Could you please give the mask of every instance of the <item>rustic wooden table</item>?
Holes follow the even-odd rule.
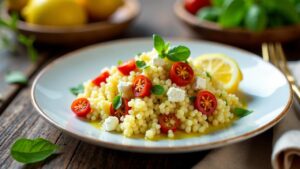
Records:
[[[10,70],[19,70],[25,73],[29,78],[31,82],[40,70],[56,58],[73,49],[64,49],[57,47],[40,46],[39,49],[39,60],[35,63],[30,62],[25,54],[24,49],[15,54],[4,51],[0,51],[0,91],[1,95],[0,108],[0,168],[81,168],[79,169],[103,168],[190,168],[201,160],[209,151],[181,154],[152,154],[132,153],[113,150],[95,146],[76,139],[65,134],[44,120],[33,107],[30,100],[30,86],[10,85],[4,82],[4,74]],[[193,38],[197,36],[178,22],[172,10],[172,5],[175,0],[141,0],[142,9],[141,14],[131,28],[121,38],[151,36],[154,32],[169,37],[176,37]],[[13,160],[10,156],[10,145],[19,137],[33,138],[42,137],[60,145],[62,153],[53,157],[45,162],[33,165],[23,165]],[[285,46],[288,55],[293,59],[297,59],[297,54],[300,52],[299,43],[292,43]],[[250,48],[250,50],[259,51],[259,48]]]

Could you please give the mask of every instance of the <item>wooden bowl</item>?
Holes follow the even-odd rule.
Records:
[[[287,42],[295,40],[300,38],[300,25],[288,26],[268,29],[262,32],[257,33],[249,31],[245,29],[239,28],[234,28],[226,29],[221,27],[216,23],[208,21],[202,20],[197,19],[194,15],[190,14],[184,7],[182,0],[178,0],[174,6],[174,10],[177,17],[186,25],[196,32],[203,38],[215,41],[232,44],[239,45],[259,45],[264,42]]]
[[[124,6],[117,10],[107,21],[95,22],[86,24],[81,26],[65,27],[46,26],[40,25],[30,24],[25,22],[21,20],[18,25],[18,29],[25,35],[33,35],[38,43],[43,43],[55,45],[68,45],[66,46],[75,45],[84,45],[106,40],[111,39],[121,34],[132,22],[138,15],[140,10],[140,5],[138,0],[125,0]],[[6,11],[4,15],[9,18],[10,16],[6,9],[2,11]]]

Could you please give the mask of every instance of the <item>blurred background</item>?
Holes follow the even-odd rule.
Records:
[[[143,37],[150,37],[154,33],[171,38],[182,38],[205,39],[226,43],[241,47],[260,54],[260,45],[264,42],[281,42],[286,44],[287,52],[289,59],[295,60],[297,57],[298,40],[300,36],[299,15],[300,17],[300,1],[296,0],[289,0],[285,1],[277,0],[162,0],[52,0],[4,0],[1,5],[1,32],[2,46],[7,49],[15,49],[15,42],[18,42],[27,48],[31,46],[30,43],[34,44],[32,48],[42,49],[51,47],[51,49],[59,50],[63,49],[68,51],[94,43],[122,38]],[[8,33],[12,31],[16,38],[12,38],[15,37]]]

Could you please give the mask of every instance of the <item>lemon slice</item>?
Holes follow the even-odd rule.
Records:
[[[239,84],[243,77],[242,73],[236,61],[229,57],[223,54],[205,54],[194,59],[194,63],[196,68],[201,68],[210,73],[212,77],[220,82],[228,92],[232,93],[237,91]]]

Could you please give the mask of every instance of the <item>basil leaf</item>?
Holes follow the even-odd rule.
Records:
[[[210,79],[212,79],[212,77],[209,72],[205,72],[206,76]]]
[[[120,65],[124,62],[122,60],[118,60],[117,64]]]
[[[241,108],[234,108],[233,111],[233,113],[239,117],[243,117],[248,115],[252,113],[253,111]]]
[[[121,95],[118,95],[114,97],[112,104],[113,104],[113,108],[116,110],[120,108],[122,105],[122,99]]]
[[[211,0],[212,5],[218,7],[222,7],[224,5],[225,1],[226,0]]]
[[[227,3],[226,3],[219,20],[219,24],[223,27],[225,28],[229,28],[239,26],[239,25],[242,21],[246,13],[247,8],[246,7],[246,3],[243,1],[245,0],[232,0]]]
[[[42,161],[44,160],[57,151],[59,147],[49,141],[42,138],[32,139],[34,140],[24,138],[20,138],[13,144],[10,151],[12,156],[16,161],[27,164]]]
[[[152,93],[156,95],[160,95],[164,94],[165,90],[163,86],[159,85],[154,85],[153,87],[152,85],[151,92]]]
[[[144,61],[136,61],[136,63],[137,67],[141,69],[146,69],[144,68],[148,67]]]
[[[168,59],[172,61],[186,61],[189,57],[191,53],[189,49],[190,48],[188,48],[184,46],[178,46],[176,47],[175,47],[169,50],[167,54]]]
[[[193,96],[189,97],[189,98],[193,103],[196,99],[196,96]]]
[[[10,71],[12,72],[8,72],[5,76],[5,80],[7,83],[14,84],[21,84],[26,85],[28,83],[28,79],[27,78],[22,72],[16,71]]]
[[[154,34],[153,37],[154,43],[154,47],[159,54],[160,54],[164,51],[165,47],[165,42],[161,36]]]
[[[79,94],[84,92],[84,88],[83,84],[79,84],[78,86],[70,88],[70,92],[74,95],[77,96]]]
[[[259,32],[265,30],[265,29],[267,25],[267,15],[265,11],[262,7],[257,5],[252,5],[254,6],[251,6],[247,13],[245,20],[245,24],[246,28],[252,31]]]
[[[198,19],[203,20],[213,21],[217,21],[221,13],[221,9],[216,7],[205,7],[203,8],[196,13],[198,14],[196,14]]]

